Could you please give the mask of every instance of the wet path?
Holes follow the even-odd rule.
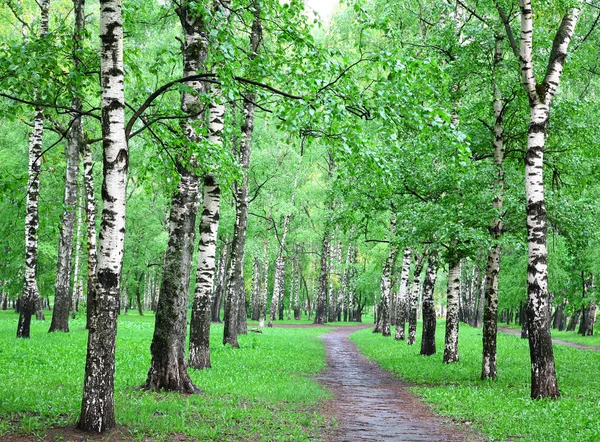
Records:
[[[334,416],[338,423],[338,427],[326,440],[331,442],[396,441],[472,441],[479,440],[476,435],[462,432],[454,425],[444,423],[444,419],[434,414],[407,389],[410,385],[401,381],[362,356],[348,337],[352,333],[364,327],[340,327],[322,336],[326,345],[328,370],[318,379],[327,385],[335,394],[335,399],[328,403],[326,411]]]
[[[563,345],[582,350],[600,351],[600,347],[596,346],[588,346],[580,344],[562,340],[552,338],[552,343],[557,344]],[[521,331],[519,330],[501,327],[498,327],[498,330],[504,333],[513,335],[521,337]]]

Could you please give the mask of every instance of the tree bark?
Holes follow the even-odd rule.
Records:
[[[152,359],[144,389],[156,391],[164,390],[177,391],[183,393],[196,393],[200,390],[194,385],[189,377],[185,360],[185,344],[191,263],[193,255],[194,231],[198,200],[198,179],[192,172],[183,172],[177,191],[173,197],[170,217],[169,240],[156,313],[155,328],[151,348]]]
[[[413,286],[410,295],[409,302],[407,307],[409,327],[409,334],[407,342],[408,345],[412,345],[416,343],[417,314],[419,291],[421,286],[420,282],[422,269],[424,265],[425,253],[418,257],[415,253],[415,264]],[[437,261],[435,261],[434,269],[437,273]],[[431,298],[433,301],[433,285],[431,288]],[[434,275],[433,284],[434,282],[438,274]],[[425,299],[425,295],[423,292],[423,299]],[[423,290],[425,290],[425,286],[423,286]]]
[[[397,250],[396,246],[392,243],[390,243],[390,250],[387,258],[384,264],[380,284],[381,297],[380,306],[381,328],[382,336],[391,336],[390,311],[390,295],[392,283],[392,272],[395,265]],[[392,241],[395,234],[396,224],[396,218],[393,214],[390,224],[390,236]]]
[[[397,293],[396,302],[396,321],[395,340],[405,340],[405,325],[407,317],[408,308],[408,294],[407,292],[411,261],[412,250],[407,246],[404,250],[399,288]]]
[[[86,308],[86,328],[89,329],[92,321],[92,312],[94,312],[96,299],[95,293],[97,281],[97,264],[98,260],[97,255],[96,214],[97,210],[94,190],[93,161],[90,143],[84,143],[83,148],[83,154],[85,201],[86,227],[87,253],[87,285]]]
[[[265,323],[266,307],[268,292],[268,273],[269,269],[268,250],[269,241],[268,238],[265,238],[264,243],[264,257],[263,255],[264,274],[263,272],[264,280],[262,290],[260,295],[259,312],[259,327],[264,328]]]
[[[37,265],[39,218],[38,208],[42,154],[42,147],[44,128],[44,117],[42,108],[36,108],[33,121],[33,129],[29,137],[29,156],[25,227],[25,272],[23,294],[20,303],[20,312],[16,336],[22,338],[29,338],[31,318],[35,312],[37,320],[44,320],[39,290],[37,283]],[[41,25],[39,39],[45,38],[48,32],[49,8],[50,0],[40,0],[38,4],[41,12]],[[37,89],[35,95],[37,96]]]
[[[204,206],[201,219],[198,264],[194,297],[192,308],[190,327],[189,358],[189,366],[198,369],[210,368],[210,334],[211,304],[215,273],[216,247],[219,220],[220,188],[211,175],[204,178],[203,202]]]
[[[529,339],[532,379],[531,386],[531,397],[535,399],[542,398],[555,398],[560,396],[556,376],[550,329],[548,310],[548,262],[546,214],[543,177],[543,158],[551,104],[559,84],[568,49],[580,12],[578,8],[569,8],[562,20],[553,42],[545,77],[542,83],[537,82],[533,66],[533,13],[531,0],[520,0],[519,4],[521,12],[521,33],[519,57],[523,86],[528,95],[530,106],[530,119],[525,163],[526,204],[528,242],[528,282],[527,323]],[[515,41],[506,17],[499,8],[503,20],[511,41]],[[512,49],[517,52],[516,44]]]
[[[248,213],[248,173],[250,161],[252,135],[254,128],[254,116],[256,96],[255,92],[249,92],[243,102],[243,111],[244,119],[241,129],[241,138],[239,146],[238,158],[243,174],[241,181],[235,184],[236,218],[228,276],[228,283],[225,296],[223,345],[229,344],[235,348],[239,347],[237,335],[240,331],[244,331],[246,324],[245,307],[244,302],[245,298],[243,274],[243,265]],[[249,59],[254,60],[262,43],[262,24],[260,18],[260,7],[257,2],[253,2],[253,12],[254,18],[250,38],[250,50]]]
[[[443,358],[443,362],[447,364],[449,363],[458,362],[459,358],[458,345],[459,322],[458,317],[458,299],[460,295],[460,278],[461,270],[460,259],[451,256],[449,264],[447,296],[446,330],[445,337],[445,345]]]
[[[423,313],[423,328],[420,355],[429,356],[436,353],[436,344],[435,340],[436,324],[436,313],[434,303],[434,288],[437,275],[437,254],[432,251],[428,259],[426,274],[423,284],[422,309]],[[412,290],[417,290],[420,285],[420,278],[421,268],[415,268],[414,286]],[[416,263],[423,263],[424,257]]]
[[[324,324],[326,317],[328,282],[328,266],[329,244],[329,233],[326,231],[323,237],[320,261],[320,270],[317,295],[314,324]]]
[[[494,243],[488,252],[486,268],[485,293],[485,300],[482,336],[483,344],[482,367],[481,379],[495,379],[497,375],[497,354],[496,349],[498,313],[498,280],[500,269],[501,247],[498,242],[503,232],[503,223],[502,218],[498,217],[490,229],[491,238]],[[498,213],[502,210],[503,204],[504,180],[503,162],[504,158],[504,108],[502,94],[496,81],[496,71],[502,61],[503,53],[503,37],[497,33],[494,60],[494,101],[493,105],[494,113],[494,164],[496,171],[495,187],[497,192],[493,201],[493,207]]]
[[[49,332],[60,331],[69,332],[69,313],[71,308],[72,296],[70,288],[73,240],[77,199],[77,185],[79,170],[79,153],[82,149],[83,141],[83,130],[81,114],[73,112],[71,116],[72,120],[70,129],[67,135],[67,146],[65,150],[66,164],[64,203],[65,211],[63,212],[60,233],[55,288],[55,297],[54,310]],[[85,13],[83,0],[75,0],[74,5],[74,12],[73,57],[75,70],[79,69],[80,63],[77,55],[83,35],[85,20]],[[82,110],[81,101],[76,90],[70,106],[76,110]]]
[[[226,270],[229,253],[229,244],[224,244],[218,261],[215,279],[216,279],[214,290],[214,298],[211,305],[211,322],[221,323],[220,313],[223,295],[226,285]]]
[[[169,240],[164,259],[163,275],[156,309],[155,328],[151,348],[152,359],[144,389],[158,391],[163,389],[185,393],[196,393],[200,391],[189,378],[185,356],[185,347],[190,277],[195,235],[195,223],[198,207],[198,178],[192,168],[195,162],[195,157],[182,148],[177,153],[177,168],[181,178],[176,191],[172,198],[169,220]],[[184,36],[183,51],[183,76],[188,76],[204,71],[208,47],[208,30],[201,14],[197,12],[192,2],[183,2],[176,10],[182,27]],[[196,119],[202,122],[205,115],[203,104],[197,95],[187,92],[181,92],[181,109],[189,117],[180,123],[188,141],[192,144],[201,140],[193,125]],[[205,92],[206,87],[200,82],[189,82],[185,84],[199,94]]]
[[[89,325],[89,331],[82,408],[77,427],[85,432],[102,432],[115,426],[114,407],[114,387],[115,347],[117,328],[117,317],[120,288],[119,284],[122,266],[125,228],[126,182],[128,163],[128,150],[125,136],[124,113],[123,31],[121,9],[121,0],[100,0],[101,73],[102,95],[101,99],[104,172],[102,189],[103,205],[98,259],[96,292],[97,302],[93,303],[92,319]]]

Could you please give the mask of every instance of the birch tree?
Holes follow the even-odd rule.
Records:
[[[485,305],[483,315],[483,329],[482,333],[483,345],[482,370],[481,379],[495,379],[497,374],[496,353],[496,347],[498,312],[498,279],[500,268],[501,247],[498,241],[502,235],[503,227],[502,218],[498,217],[490,229],[491,240],[496,241],[489,250],[487,258],[485,282]],[[503,121],[505,112],[502,94],[497,81],[493,80],[494,98],[493,106],[494,112],[494,137],[493,141],[494,153],[494,165],[496,169],[496,181],[495,186],[496,192],[493,202],[493,206],[499,213],[503,206],[504,174],[503,170],[504,150],[504,126]],[[503,38],[502,34],[497,33],[495,37],[495,47],[493,69],[492,76],[496,77],[503,55]]]
[[[190,366],[199,369],[210,367],[210,325],[211,303],[213,296],[216,256],[216,244],[219,224],[221,189],[216,177],[208,173],[204,178],[203,201],[203,208],[200,227],[200,241],[198,247],[199,254],[195,289],[190,326],[190,349],[189,360]],[[208,114],[208,141],[217,149],[223,149],[223,135],[225,108],[223,101],[222,92],[218,85],[214,84],[211,88],[211,101]],[[223,1],[220,6],[215,1],[214,10],[219,19],[213,23],[213,28],[225,25],[229,15],[229,2]]]
[[[55,301],[54,310],[49,332],[60,331],[69,332],[68,320],[72,301],[71,284],[71,268],[73,244],[73,238],[77,198],[77,185],[79,170],[79,153],[82,149],[83,141],[83,131],[82,118],[80,113],[82,109],[81,98],[75,84],[75,94],[70,105],[74,111],[71,116],[72,121],[67,136],[67,146],[65,150],[66,164],[64,204],[65,209],[61,222],[55,289]],[[85,21],[85,4],[83,0],[74,0],[74,14],[73,51],[72,55],[75,72],[80,68],[81,61],[78,54],[83,36]]]
[[[411,259],[412,252],[410,247],[405,247],[402,261],[400,281],[397,293],[396,308],[396,319],[395,340],[405,340],[405,326],[408,307],[408,295],[407,293]]]
[[[100,19],[102,107],[102,129],[104,161],[104,178],[102,188],[103,205],[97,271],[96,300],[93,304],[92,320],[89,329],[82,407],[77,427],[86,432],[100,432],[113,428],[116,424],[114,413],[114,377],[118,303],[120,295],[119,281],[122,265],[125,224],[126,181],[128,164],[128,150],[125,136],[124,111],[123,33],[121,9],[121,0],[100,0]]]
[[[245,245],[248,214],[248,170],[250,162],[251,144],[254,125],[255,102],[256,96],[255,92],[249,92],[243,101],[243,121],[241,129],[241,138],[239,144],[238,158],[243,174],[241,180],[235,183],[234,189],[236,209],[236,218],[228,274],[228,284],[225,296],[223,345],[229,344],[235,348],[239,347],[237,340],[240,319],[245,324],[245,315],[239,315],[241,309],[245,312],[245,307],[242,303],[242,297],[245,296],[243,274],[244,251]],[[262,44],[262,25],[260,13],[260,5],[256,2],[252,2],[253,21],[250,38],[250,51],[249,56],[250,60],[255,59]]]
[[[538,83],[533,64],[533,35],[534,29],[532,0],[519,0],[521,16],[520,49],[517,49],[510,25],[502,9],[498,7],[514,51],[518,52],[523,86],[529,99],[530,113],[525,164],[525,173],[528,256],[528,279],[527,324],[529,339],[532,378],[531,387],[531,398],[560,397],[556,376],[550,329],[548,310],[548,272],[547,221],[543,175],[543,160],[551,105],[558,88],[568,52],[568,48],[578,20],[580,11],[578,7],[570,7],[563,17],[553,42],[544,79]]]
[[[437,275],[437,252],[433,251],[428,257],[427,268],[423,288],[422,306],[423,314],[423,328],[420,355],[429,356],[436,353],[435,330],[436,332],[436,313],[434,303],[434,288]],[[415,278],[414,286],[419,286],[420,282],[420,276]]]
[[[42,154],[42,146],[44,130],[44,119],[43,108],[36,107],[33,120],[33,129],[29,136],[29,154],[28,181],[26,205],[25,232],[25,272],[23,294],[21,298],[19,319],[17,329],[17,337],[30,338],[30,330],[31,316],[35,313],[38,320],[44,320],[37,280],[38,244],[39,215],[38,208]],[[40,9],[40,25],[39,38],[42,39],[47,35],[48,31],[50,0],[40,0],[38,4]],[[36,89],[34,95],[38,94]]]
[[[206,91],[202,82],[190,81],[185,84],[196,93],[182,92],[181,101],[182,111],[189,117],[180,124],[188,142],[176,154],[177,171],[181,177],[178,186],[172,198],[169,219],[169,242],[165,253],[162,282],[160,289],[156,313],[155,328],[151,346],[152,360],[143,389],[159,391],[163,389],[184,393],[196,393],[200,391],[190,379],[185,358],[185,345],[187,326],[187,307],[189,300],[190,275],[193,256],[195,233],[195,223],[198,207],[199,180],[194,170],[197,166],[195,157],[189,150],[191,145],[202,141],[196,130],[195,121],[199,116],[204,116],[203,106],[198,95]],[[183,56],[183,76],[188,77],[204,71],[209,41],[207,25],[201,8],[193,2],[184,2],[176,9],[184,33]]]

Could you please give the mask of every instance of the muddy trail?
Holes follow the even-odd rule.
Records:
[[[462,430],[457,426],[436,415],[409,390],[410,384],[403,382],[364,357],[348,337],[352,333],[367,326],[359,327],[340,327],[322,336],[327,350],[327,370],[318,379],[334,392],[335,398],[326,404],[326,413],[336,419],[338,426],[324,439],[328,442],[397,441],[478,441],[484,438],[472,432]]]
[[[567,341],[552,338],[552,343],[557,344],[563,345],[582,350],[600,351],[600,347],[596,346],[588,346]],[[521,336],[521,331],[519,330],[502,327],[498,327],[498,330],[504,333],[513,335],[517,336]]]

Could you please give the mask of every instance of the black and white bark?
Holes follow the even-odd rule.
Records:
[[[436,324],[436,313],[434,303],[434,288],[437,277],[437,253],[433,252],[428,258],[426,273],[423,285],[422,305],[423,327],[420,355],[429,356],[436,353],[436,344],[435,340]],[[415,275],[413,290],[420,285],[420,269],[415,268]],[[425,260],[421,258],[422,264]]]
[[[216,253],[216,245],[219,221],[220,193],[220,188],[215,182],[211,175],[204,178],[203,203],[203,208],[200,225],[200,239],[198,247],[198,263],[196,279],[196,284],[192,309],[190,327],[189,358],[189,366],[198,369],[210,368],[210,328],[212,293],[214,284]]]
[[[391,336],[390,309],[390,297],[392,286],[392,272],[395,265],[397,252],[397,248],[393,242],[390,245],[388,256],[384,264],[380,284],[380,309],[379,313],[381,325],[381,332],[383,336]],[[390,223],[390,234],[392,241],[394,236],[396,227],[396,217],[392,216]]]
[[[289,227],[291,216],[290,214],[285,214],[284,219],[283,226],[278,255],[275,262],[275,268],[274,283],[269,320],[267,326],[272,327],[273,323],[279,311],[279,304],[283,302],[284,292],[285,260],[284,254],[285,250],[285,242]],[[292,205],[294,204],[295,194],[292,197]]]
[[[408,315],[409,331],[407,343],[408,345],[412,345],[416,343],[417,315],[419,294],[421,278],[421,274],[425,261],[425,254],[419,255],[415,253],[414,260],[415,264],[413,276],[413,285],[410,294],[407,307]]]
[[[500,270],[501,246],[498,242],[503,232],[503,221],[499,215],[490,229],[491,238],[494,243],[488,252],[486,268],[485,287],[485,305],[483,313],[483,325],[482,336],[483,344],[482,367],[481,379],[495,379],[497,375],[497,354],[496,349],[498,313],[498,279]],[[499,214],[503,208],[504,178],[503,164],[504,156],[504,112],[503,97],[496,80],[497,70],[503,58],[503,37],[498,33],[496,36],[494,62],[494,101],[493,105],[494,113],[494,138],[493,142],[494,152],[494,164],[496,173],[495,186],[495,196],[493,202],[493,207]]]
[[[253,261],[252,274],[252,292],[251,297],[252,313],[251,317],[253,321],[258,321],[260,314],[261,283],[260,264],[259,258],[255,257]]]
[[[83,189],[83,185],[79,184],[78,196],[77,213],[75,239],[76,242],[74,250],[75,253],[73,269],[73,296],[71,308],[71,313],[73,320],[75,313],[79,310],[79,305],[83,296],[83,282],[80,274],[81,270],[80,255],[81,257],[82,242],[81,233],[83,221],[84,194]]]
[[[329,235],[327,230],[323,236],[320,259],[320,268],[317,293],[316,296],[315,315],[314,324],[322,324],[326,323],[328,282],[328,273],[329,271],[328,267],[329,245]]]
[[[259,327],[264,328],[265,324],[266,308],[268,292],[269,259],[268,254],[269,241],[268,238],[265,238],[264,243],[263,270],[263,275],[264,279],[260,295],[259,304]]]
[[[447,309],[446,318],[445,345],[443,359],[443,363],[449,363],[458,362],[459,358],[458,347],[458,336],[459,326],[458,303],[460,294],[461,270],[460,258],[450,256],[449,264],[447,294]]]
[[[86,432],[101,432],[115,427],[114,404],[114,377],[118,306],[120,294],[120,278],[122,266],[125,229],[126,183],[128,164],[128,150],[125,136],[124,111],[123,30],[122,25],[121,0],[100,0],[101,77],[102,95],[101,99],[104,177],[102,187],[103,210],[101,220],[95,299],[89,330],[82,408],[77,427]]]
[[[201,369],[210,367],[210,334],[211,310],[213,295],[216,260],[216,245],[220,214],[220,200],[221,190],[215,176],[208,175],[204,177],[203,200],[203,211],[201,216],[198,264],[195,289],[190,326],[189,363],[193,368]],[[220,87],[216,84],[211,87],[211,101],[208,112],[208,141],[217,149],[223,149],[223,136],[225,108]],[[227,20],[229,13],[229,2],[223,0],[221,9],[215,1],[215,6],[223,22]],[[202,57],[197,57],[200,63]],[[214,23],[215,26],[223,23]]]
[[[16,336],[29,339],[31,318],[34,313],[39,321],[44,319],[40,296],[37,281],[38,241],[39,219],[38,207],[40,184],[40,178],[42,158],[42,146],[44,130],[44,117],[42,108],[36,108],[34,113],[33,128],[29,136],[28,152],[29,156],[28,169],[28,182],[26,204],[25,231],[25,270],[23,292],[20,301],[20,312]],[[44,38],[48,33],[48,27],[50,0],[41,0],[37,3],[40,9],[41,24],[39,37]]]
[[[551,103],[557,91],[567,55],[567,51],[579,17],[580,8],[570,7],[564,16],[554,39],[544,80],[540,84],[536,80],[533,64],[533,13],[531,0],[519,0],[521,15],[521,32],[519,58],[523,85],[529,97],[530,109],[530,118],[525,165],[526,204],[528,243],[528,284],[527,319],[532,374],[531,398],[555,398],[560,396],[556,376],[550,329],[548,310],[548,261],[547,238],[547,218],[545,204],[543,173],[543,161]]]
[[[73,242],[77,197],[77,186],[79,170],[79,153],[82,149],[83,141],[83,131],[82,118],[80,112],[82,108],[81,99],[76,90],[70,106],[75,110],[71,115],[72,119],[69,132],[67,134],[67,145],[65,151],[66,164],[65,179],[64,210],[62,214],[55,285],[55,300],[53,314],[49,332],[59,331],[68,332],[69,328],[68,320],[72,302],[72,293],[70,289]],[[74,7],[73,59],[75,70],[79,69],[81,63],[78,54],[83,36],[85,21],[85,9],[83,0],[74,0]]]
[[[403,256],[399,286],[396,298],[396,321],[395,340],[405,340],[405,325],[407,317],[408,307],[408,282],[410,274],[411,257],[412,253],[411,248],[405,247]]]
[[[235,348],[239,347],[237,336],[240,331],[244,331],[246,326],[244,282],[243,277],[243,266],[248,216],[248,174],[251,152],[251,144],[254,127],[254,120],[256,93],[250,90],[243,100],[243,121],[241,129],[241,137],[237,154],[242,171],[242,178],[234,184],[234,194],[236,206],[236,219],[228,272],[228,283],[225,293],[223,345],[228,344]],[[254,18],[251,30],[249,60],[255,59],[262,44],[262,25],[260,15],[260,5],[254,1],[252,5]]]
[[[87,315],[86,328],[89,329],[93,319],[92,314],[95,308],[94,305],[96,299],[95,292],[96,288],[97,262],[97,245],[96,222],[96,215],[97,211],[96,204],[94,187],[93,166],[93,159],[90,143],[84,143],[82,157],[83,161],[86,225],[87,257],[87,284],[86,307],[86,317]]]
[[[200,390],[195,386],[189,377],[185,357],[185,343],[187,324],[187,307],[189,300],[190,273],[193,254],[195,221],[198,203],[198,180],[195,174],[183,171],[177,191],[172,199],[169,223],[169,238],[158,302],[156,312],[155,327],[151,347],[152,359],[144,389],[156,391],[164,390],[177,391],[183,393],[196,393]]]
[[[221,321],[220,314],[224,291],[226,286],[226,271],[229,254],[230,246],[228,243],[223,245],[219,256],[215,278],[214,293],[213,299],[211,303],[211,322],[220,323]]]
[[[156,391],[164,390],[177,391],[183,393],[195,393],[199,391],[188,375],[185,354],[190,277],[194,249],[195,225],[199,201],[198,176],[191,170],[194,165],[194,158],[183,146],[176,154],[177,170],[181,177],[177,189],[172,198],[169,219],[169,239],[164,258],[163,273],[156,310],[155,327],[151,347],[152,358],[144,389]],[[208,47],[208,32],[201,13],[195,9],[193,2],[186,2],[180,4],[176,10],[183,30],[183,75],[188,76],[204,71]],[[196,120],[204,116],[204,106],[198,96],[206,90],[201,82],[189,82],[185,84],[196,93],[185,91],[181,93],[181,110],[189,116],[180,123],[189,144],[197,143],[200,139],[195,128]]]

